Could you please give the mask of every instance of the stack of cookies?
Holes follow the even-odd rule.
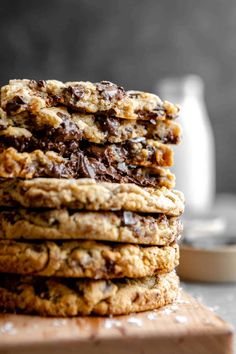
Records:
[[[181,137],[181,129],[175,121],[179,111],[178,107],[152,94],[136,91],[126,91],[121,87],[106,81],[94,84],[89,82],[63,82],[55,81],[13,80],[1,89],[0,117],[0,309],[4,311],[37,314],[47,316],[69,316],[94,314],[105,315],[118,315],[158,308],[174,301],[178,293],[179,284],[175,269],[179,261],[179,251],[177,242],[183,228],[179,219],[184,209],[183,193],[174,190],[175,177],[167,168],[173,164],[173,152],[169,144],[178,144]]]

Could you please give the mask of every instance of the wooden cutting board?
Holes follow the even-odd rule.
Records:
[[[0,314],[0,354],[48,354],[111,354],[219,354],[233,354],[233,332],[232,327],[221,319],[209,309],[203,306],[187,294],[182,293],[176,303],[159,310],[126,316],[110,318],[85,318],[79,317],[70,319],[54,318],[43,318],[34,316],[12,315]]]

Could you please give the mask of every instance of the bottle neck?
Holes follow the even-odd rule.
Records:
[[[203,80],[199,77],[194,75],[190,75],[185,77],[179,78],[168,78],[161,81],[159,85],[159,93],[161,97],[174,102],[178,103],[183,101],[187,97],[191,97],[200,100],[204,99],[204,85]]]

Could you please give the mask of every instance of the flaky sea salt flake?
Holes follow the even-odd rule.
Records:
[[[188,320],[186,316],[181,316],[179,315],[175,317],[175,322],[182,324],[184,324],[188,322]]]
[[[127,321],[128,323],[136,326],[141,327],[143,323],[142,324],[142,320],[136,317],[130,317]]]
[[[6,334],[15,335],[16,333],[16,328],[15,330],[14,326],[12,322],[7,322],[5,323],[4,323],[0,329],[0,332],[3,334],[8,333]]]
[[[105,320],[103,325],[105,329],[110,329],[114,327],[117,328],[121,327],[122,325],[121,321],[112,319],[108,319],[106,320]]]
[[[173,312],[172,309],[168,308],[164,308],[162,311],[163,314],[168,315],[169,315]]]
[[[153,312],[149,312],[151,313],[148,313],[147,318],[152,321],[152,320],[156,320],[157,318],[157,313]]]
[[[65,326],[67,324],[67,320],[63,319],[59,319],[57,320],[53,320],[52,324],[54,327],[58,327]]]

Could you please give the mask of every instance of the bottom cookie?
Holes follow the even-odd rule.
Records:
[[[178,295],[179,285],[179,279],[175,272],[173,272],[153,277],[148,277],[140,279],[127,279],[127,278],[116,280],[89,280],[63,279],[13,275],[5,274],[0,274],[0,309],[5,312],[16,312],[28,314],[36,314],[44,316],[71,316],[97,314],[100,315],[119,315],[155,309],[164,306],[173,302]]]

